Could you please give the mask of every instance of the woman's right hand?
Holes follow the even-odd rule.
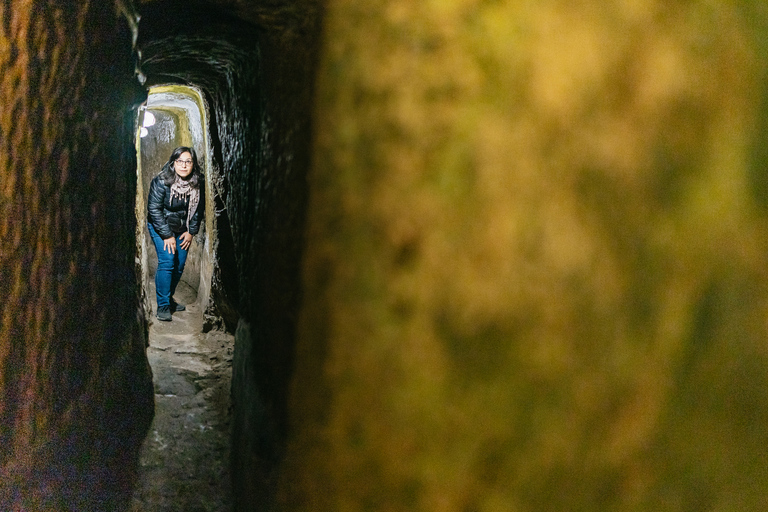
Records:
[[[176,241],[175,237],[171,237],[163,240],[164,245],[163,250],[166,251],[166,250],[171,254],[175,254],[176,250]]]

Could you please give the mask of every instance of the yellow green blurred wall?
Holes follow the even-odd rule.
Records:
[[[768,125],[768,4],[759,2],[631,0],[618,1],[329,0],[326,7],[318,80],[304,273],[305,289],[291,407],[291,439],[281,477],[280,507],[286,510],[339,511],[759,511],[768,504],[768,202],[766,132]]]

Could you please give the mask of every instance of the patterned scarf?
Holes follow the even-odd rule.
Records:
[[[173,202],[174,196],[178,197],[181,200],[189,200],[187,216],[187,232],[189,229],[189,223],[197,208],[199,201],[199,189],[191,186],[188,180],[184,180],[176,173],[175,182],[170,186],[171,192],[170,202]]]

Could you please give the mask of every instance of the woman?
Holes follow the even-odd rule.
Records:
[[[185,306],[174,301],[173,295],[184,269],[188,251],[194,236],[198,233],[203,216],[204,204],[203,178],[194,149],[182,146],[175,149],[161,171],[151,182],[148,197],[148,229],[153,240],[158,258],[158,263],[155,278],[157,301],[157,319],[164,321],[172,321],[171,312],[185,310]]]

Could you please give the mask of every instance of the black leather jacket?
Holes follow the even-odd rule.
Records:
[[[175,197],[172,204],[170,200],[171,195],[170,186],[165,185],[161,177],[157,176],[151,182],[148,196],[147,219],[162,239],[167,239],[188,231],[192,236],[198,233],[204,210],[204,191],[201,179],[200,198],[196,211],[191,218],[188,226],[186,226],[187,219],[188,201]]]

